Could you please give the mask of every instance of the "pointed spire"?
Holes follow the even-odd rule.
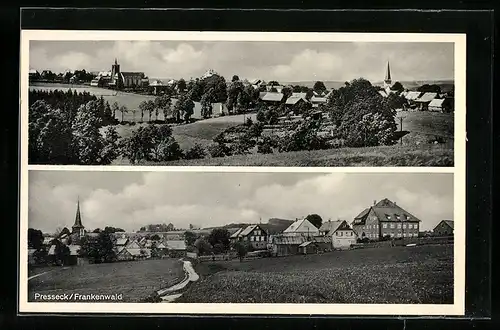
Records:
[[[390,65],[388,60],[387,62],[387,68],[385,80],[387,81],[391,81]]]
[[[77,208],[76,213],[75,222],[72,228],[73,228],[73,230],[81,228],[83,228],[82,221],[81,222],[81,217],[79,201],[79,197],[78,195],[77,204]]]

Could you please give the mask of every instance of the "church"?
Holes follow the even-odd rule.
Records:
[[[111,67],[111,71],[100,72],[96,78],[91,82],[91,86],[103,87],[107,87],[117,89],[143,87],[149,85],[149,79],[145,76],[144,72],[127,72],[121,71],[121,67],[116,58],[114,63]]]

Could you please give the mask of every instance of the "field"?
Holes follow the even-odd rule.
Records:
[[[449,304],[453,303],[453,245],[427,245],[429,246],[380,248],[333,252],[320,255],[300,255],[276,258],[267,258],[241,262],[237,261],[223,262],[206,262],[197,264],[195,268],[201,279],[192,284],[177,302],[216,303],[390,303]]]
[[[403,118],[403,131],[407,131],[410,133],[403,138],[403,145],[418,144],[416,143],[423,144],[428,143],[428,140],[438,137],[443,139],[446,145],[453,149],[454,135],[454,113],[422,112],[412,112],[400,111],[397,116]],[[396,118],[396,122],[399,130],[401,129],[400,124],[400,120]]]
[[[142,118],[139,110],[139,105],[142,101],[149,100],[154,100],[156,96],[149,95],[145,95],[123,92],[118,92],[113,90],[84,85],[50,84],[44,83],[42,84],[36,84],[29,87],[30,90],[44,90],[48,91],[59,90],[66,91],[69,89],[79,92],[87,92],[98,97],[103,96],[104,100],[109,102],[111,106],[115,101],[121,106],[125,106],[129,110],[136,109],[135,115],[131,110],[123,116],[123,120],[128,121],[133,121],[138,122]],[[194,102],[195,104],[193,118],[201,118],[201,106],[199,102]],[[115,115],[120,121],[122,118],[121,113],[117,112]],[[158,120],[164,120],[163,114],[159,112]],[[148,119],[149,114],[144,114],[144,120]],[[172,99],[172,104],[176,103],[176,99]],[[154,113],[152,119],[156,118]]]
[[[167,162],[148,162],[140,165],[183,166],[298,166],[324,167],[335,166],[452,166],[454,161],[453,149],[438,145],[402,146],[397,145],[395,146],[385,146],[358,148],[345,148],[322,150],[289,152],[285,153],[240,155],[218,158],[210,158],[190,160],[183,160]]]
[[[182,268],[182,262],[176,259],[163,259],[161,260],[154,260],[123,262],[67,267],[53,267],[52,271],[34,278],[28,282],[28,301],[34,301],[34,293],[47,294],[69,294],[73,293],[86,294],[123,294],[123,302],[139,302],[148,297],[156,291],[168,287],[181,281],[184,277],[184,272]]]

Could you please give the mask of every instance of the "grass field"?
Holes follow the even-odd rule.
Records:
[[[409,145],[424,144],[428,143],[428,140],[437,137],[444,138],[446,147],[453,148],[454,138],[454,113],[422,112],[409,112],[403,111],[398,113],[397,117],[403,117],[403,130],[410,133],[403,138],[403,145]],[[400,130],[400,120],[396,117],[396,122],[398,126],[398,130]]]
[[[266,258],[243,262],[236,261],[224,262],[206,262],[197,264],[195,268],[201,279],[192,284],[177,302],[216,303],[392,303],[453,304],[453,245],[428,246],[380,248],[333,252],[321,255],[300,255],[277,258]]]
[[[160,260],[153,260],[97,264],[59,268],[32,279],[28,283],[28,301],[34,301],[34,293],[47,294],[69,294],[73,293],[86,294],[123,294],[123,302],[139,302],[152,294],[156,291],[173,285],[181,281],[185,276],[182,267],[182,262],[176,259],[164,259]]]
[[[183,160],[157,163],[149,162],[140,165],[183,166],[309,166],[313,167],[350,166],[452,166],[454,162],[454,156],[453,149],[439,145],[402,146],[398,145],[394,146],[384,146],[360,148],[345,148],[322,150],[289,152],[285,153],[263,154],[239,155],[217,158],[209,158],[190,160]]]

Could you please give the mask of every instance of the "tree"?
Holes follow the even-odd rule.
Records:
[[[184,95],[181,95],[178,99],[175,105],[174,110],[174,115],[176,116],[176,120],[177,122],[181,122],[181,118],[183,118],[186,123],[188,123],[191,116],[193,115],[194,111],[194,102],[188,97]]]
[[[112,262],[116,260],[116,256],[112,239],[110,233],[105,231],[101,231],[97,237],[86,236],[82,238],[80,253],[83,256],[91,260],[95,263]]]
[[[217,143],[213,143],[208,146],[208,151],[211,156],[211,157],[215,158],[228,156],[232,155],[231,147],[230,149],[226,144],[227,143],[215,142]]]
[[[388,107],[393,110],[404,108],[403,107],[406,102],[406,99],[402,96],[396,93],[391,93],[387,96],[386,100]]]
[[[321,217],[317,214],[309,214],[305,219],[312,223],[316,228],[320,228],[322,224],[323,221]]]
[[[439,85],[433,84],[425,84],[419,87],[418,87],[417,91],[424,93],[428,92],[437,93],[441,93],[441,88]]]
[[[106,226],[104,230],[104,232],[111,234],[114,233],[121,232],[125,232],[125,230],[122,230],[124,229],[108,226]]]
[[[158,110],[161,110],[164,116],[164,120],[166,120],[169,115],[170,115],[172,110],[171,109],[172,102],[170,96],[168,95],[163,94],[155,98],[154,103],[154,105],[156,109],[156,119],[158,119]]]
[[[213,112],[212,102],[211,93],[205,93],[202,97],[200,102],[201,106],[201,117],[205,119],[211,117]]]
[[[156,159],[160,161],[168,161],[177,160],[181,159],[183,155],[182,150],[177,142],[174,137],[170,136],[165,140],[159,143],[157,148],[158,152]]]
[[[105,134],[103,141],[103,147],[100,153],[100,159],[101,159],[100,163],[103,165],[107,165],[112,163],[119,155],[119,148],[118,144],[119,136],[114,126],[110,126],[106,128],[104,135]]]
[[[325,85],[322,81],[316,81],[313,87],[313,89],[316,93],[321,94],[325,92],[326,92],[327,89]]]
[[[208,254],[212,252],[212,247],[208,241],[205,238],[201,237],[196,240],[194,244],[197,250],[199,255],[204,255]]]
[[[403,92],[405,89],[403,85],[398,81],[396,82],[392,85],[391,90],[397,91],[399,93]]]
[[[291,95],[292,97],[293,92],[291,87],[287,86],[285,88],[284,86],[281,92],[283,94],[283,98],[282,100],[283,104]]]
[[[257,143],[257,148],[258,146],[257,152],[260,153],[265,154],[269,154],[273,153],[272,143],[271,142],[269,137],[264,137],[262,140]]]
[[[141,122],[145,121],[144,120],[144,113],[148,113],[151,114],[155,107],[155,102],[151,100],[144,100],[146,101],[142,101],[139,105],[139,109],[141,113]]]
[[[249,250],[249,249],[248,245],[243,242],[238,241],[234,243],[233,248],[235,249],[240,261],[241,263],[247,254]]]
[[[64,244],[58,240],[55,240],[54,243],[55,243],[54,256],[54,261],[58,264],[64,266],[66,263],[70,255],[70,251],[68,247]]]
[[[177,81],[177,88],[180,93],[184,93],[184,90],[185,92],[187,86],[186,85],[186,81],[182,78]]]
[[[214,228],[211,232],[208,237],[208,241],[214,248],[216,244],[220,244],[222,251],[226,251],[229,249],[230,245],[230,239],[229,241],[230,234],[228,230],[223,228]]]
[[[219,102],[223,103],[226,102],[228,96],[227,93],[227,85],[224,77],[218,75],[214,75],[210,77],[203,80],[205,85],[203,90],[203,94],[206,91],[211,91],[212,96],[211,96],[214,102]]]
[[[42,248],[44,239],[42,231],[31,228],[29,228],[28,231],[28,247],[31,248],[38,250]]]
[[[116,114],[117,110],[118,112],[120,111],[120,107],[118,103],[116,101],[111,105],[112,117],[116,119]],[[123,122],[123,118],[122,116],[122,120]]]
[[[189,246],[194,246],[195,243],[198,237],[197,236],[194,232],[190,231],[186,231],[184,235],[186,245]]]
[[[101,120],[98,116],[98,103],[95,101],[89,101],[87,104],[80,106],[76,117],[72,124],[71,128],[73,137],[73,148],[78,158],[80,164],[87,165],[94,165],[102,163],[101,152],[103,148],[104,142],[99,130]]]
[[[31,164],[70,164],[76,161],[72,146],[72,141],[71,124],[69,119],[61,110],[53,108],[43,100],[38,100],[29,107],[29,126],[28,130],[29,146],[29,160]]]
[[[350,147],[375,146],[382,145],[390,145],[396,142],[393,137],[395,132],[394,121],[390,121],[383,117],[383,115],[379,113],[374,114],[372,113],[368,113],[362,117],[360,121],[353,126],[353,131],[346,136],[346,145]]]

